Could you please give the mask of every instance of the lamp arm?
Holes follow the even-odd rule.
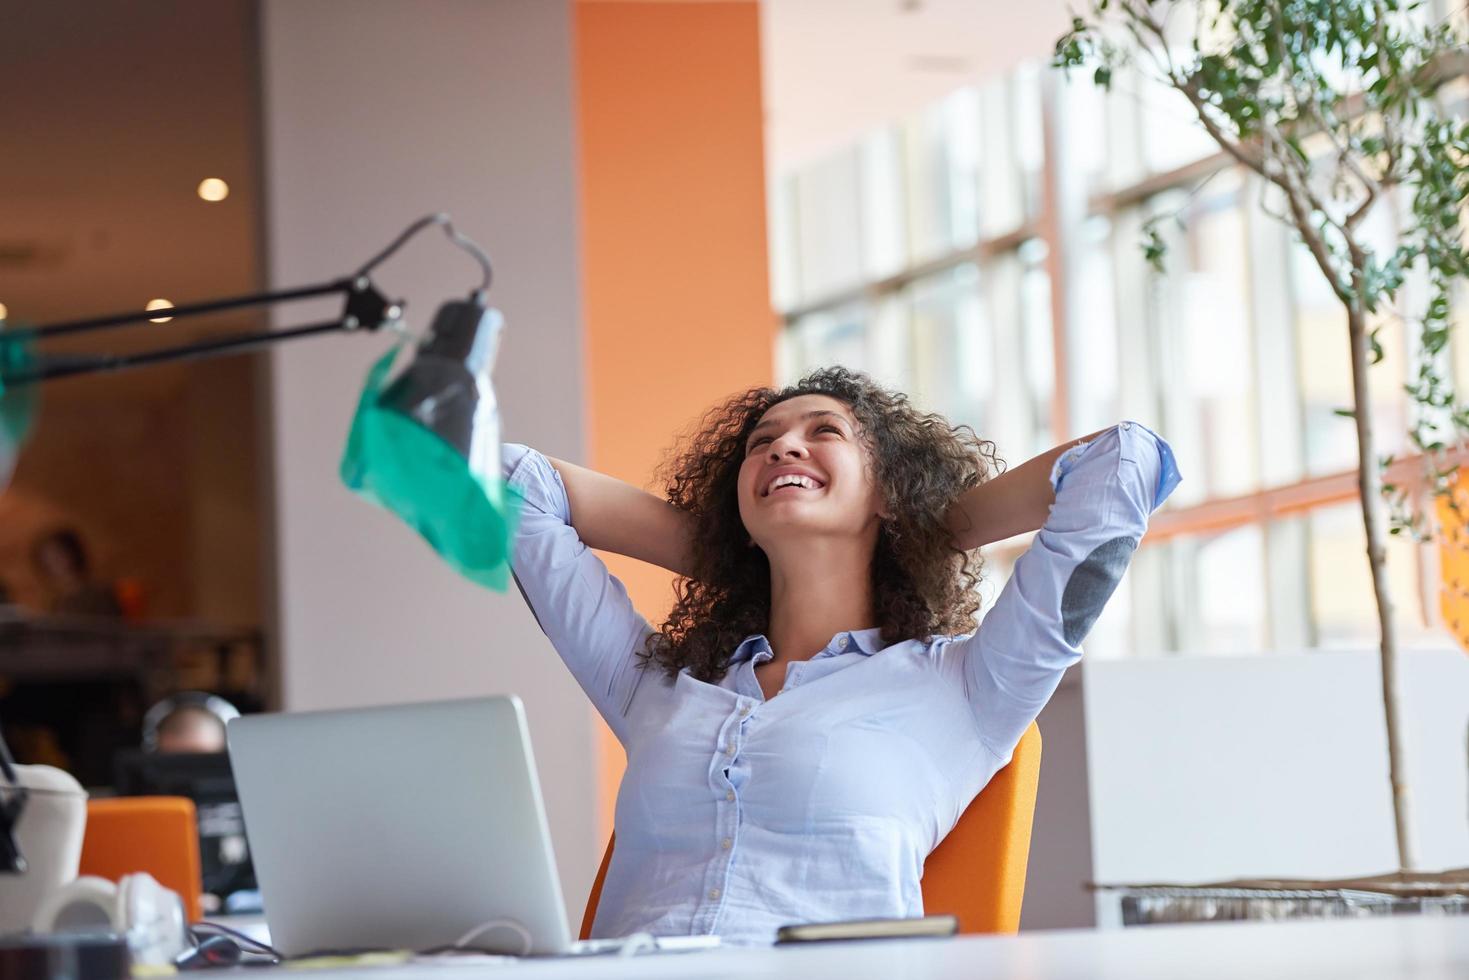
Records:
[[[471,297],[482,303],[492,281],[492,263],[482,248],[455,228],[449,215],[441,212],[419,218],[351,276],[304,287],[244,295],[161,309],[129,312],[10,331],[0,331],[0,354],[7,345],[66,335],[106,330],[161,319],[178,319],[241,308],[336,294],[347,295],[346,307],[340,320],[279,331],[259,331],[128,355],[87,355],[51,358],[10,371],[0,370],[0,387],[23,385],[70,376],[243,351],[274,342],[340,330],[377,329],[402,317],[403,301],[389,302],[373,286],[368,274],[426,226],[440,226],[455,245],[472,256],[480,267],[483,279]]]
[[[398,237],[383,250],[358,269],[356,276],[363,276],[395,253],[411,238],[424,228],[434,224],[443,227],[446,235],[454,244],[472,256],[480,267],[483,279],[475,294],[487,294],[491,286],[493,275],[492,264],[487,254],[479,245],[458,231],[447,213],[439,212],[420,218],[403,231]]]
[[[276,331],[255,331],[129,355],[82,355],[50,358],[24,369],[0,373],[0,383],[7,387],[33,384],[77,375],[117,371],[135,367],[203,358],[223,353],[240,353],[266,346],[273,342],[355,329],[339,320]]]
[[[292,289],[260,293],[208,301],[190,305],[143,311],[135,311],[10,331],[0,332],[0,343],[12,343],[82,333],[99,331],[164,318],[177,319],[258,305],[262,305],[340,293],[350,293],[354,287],[354,278],[343,278],[326,283]],[[356,277],[356,281],[362,281],[364,277]]]
[[[0,334],[0,353],[8,342],[116,328],[165,315],[171,318],[193,316],[238,308],[339,293],[347,294],[344,312],[338,319],[279,331],[252,331],[132,354],[70,355],[50,355],[31,362],[0,368],[0,387],[15,387],[84,374],[117,371],[135,367],[246,351],[281,341],[333,332],[363,329],[374,330],[401,318],[403,303],[387,301],[364,274],[314,286],[215,300],[183,307],[130,313],[46,326]]]

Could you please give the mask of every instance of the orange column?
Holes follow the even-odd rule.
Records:
[[[1440,567],[1440,612],[1444,623],[1461,646],[1469,652],[1469,519],[1469,488],[1461,484],[1462,477],[1456,477],[1450,496],[1436,498],[1434,505],[1439,524],[1437,538]]]
[[[588,461],[596,469],[651,489],[653,472],[676,437],[711,405],[733,391],[772,382],[776,322],[768,294],[758,3],[748,2],[687,3],[574,0],[579,140]],[[671,575],[637,562],[607,558],[642,613],[657,626],[672,602]],[[624,762],[620,748],[605,730],[602,739],[601,818],[608,831]]]

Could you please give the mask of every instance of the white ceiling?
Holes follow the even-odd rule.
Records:
[[[1061,0],[762,0],[762,39],[768,164],[774,174],[837,148],[870,129],[899,118],[963,85],[1002,74],[1024,60],[1047,58],[1070,22],[1072,4]]]

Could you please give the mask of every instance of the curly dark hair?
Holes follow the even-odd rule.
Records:
[[[972,631],[980,600],[976,590],[982,564],[977,552],[966,553],[954,547],[944,515],[962,493],[1004,471],[993,443],[979,438],[969,426],[953,426],[943,416],[918,412],[905,395],[885,389],[866,375],[837,366],[814,371],[790,387],[752,389],[711,410],[691,437],[662,467],[669,501],[696,519],[689,574],[676,582],[674,608],[641,654],[645,667],[655,663],[673,677],[685,667],[698,679],[714,682],[725,674],[730,656],[745,637],[769,629],[771,572],[764,550],[752,548],[739,511],[737,482],[749,435],[767,410],[779,403],[803,395],[826,395],[846,404],[858,422],[860,438],[871,453],[874,478],[893,517],[882,522],[871,567],[875,617],[885,643]]]

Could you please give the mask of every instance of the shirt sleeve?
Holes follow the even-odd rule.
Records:
[[[1015,566],[1012,576],[975,634],[952,641],[944,655],[944,668],[961,675],[984,744],[1001,759],[1009,759],[1015,744],[1054,692],[1065,670],[1080,659],[1082,642],[1123,575],[1147,527],[1149,516],[1181,481],[1168,442],[1137,422],[1124,422],[1060,455],[1049,476],[1056,497],[1046,522]]]
[[[627,710],[642,673],[636,654],[652,631],[645,619],[634,608],[623,585],[582,541],[572,525],[569,500],[561,477],[543,454],[522,445],[504,444],[501,451],[504,478],[524,499],[511,565],[514,579],[541,628],[616,736],[623,739]]]

